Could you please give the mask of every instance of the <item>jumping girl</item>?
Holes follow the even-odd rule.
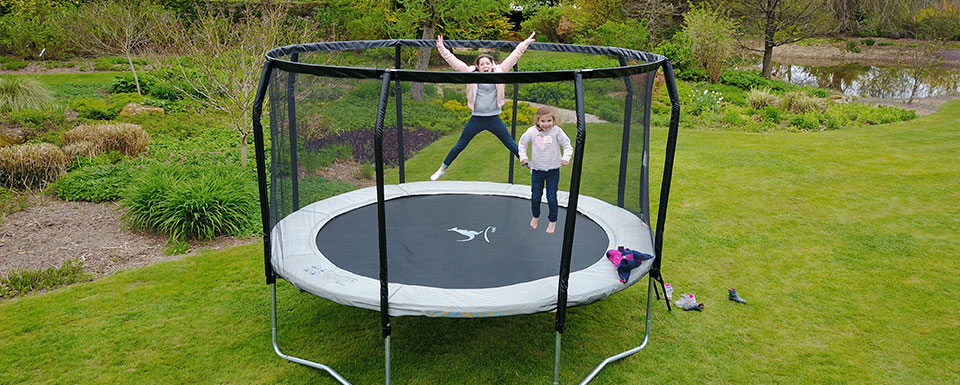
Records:
[[[467,105],[472,110],[472,114],[457,142],[449,152],[439,169],[429,178],[434,181],[441,177],[459,154],[477,134],[484,130],[489,131],[496,136],[511,153],[518,157],[518,147],[500,117],[501,109],[505,101],[505,84],[468,84],[466,88]],[[527,39],[520,43],[504,61],[497,65],[492,56],[485,54],[479,55],[473,65],[469,65],[458,59],[443,44],[443,36],[438,36],[436,46],[442,58],[452,67],[460,72],[507,72],[511,70],[530,44],[535,42],[535,31]]]

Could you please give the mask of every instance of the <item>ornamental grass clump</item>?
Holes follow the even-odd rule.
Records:
[[[138,179],[133,181],[125,196],[124,205],[127,210],[124,214],[127,223],[134,229],[154,231],[168,235],[173,242],[180,242],[189,238],[210,239],[220,235],[247,236],[255,233],[259,215],[258,196],[254,179],[247,170],[228,166],[203,167],[157,164],[147,167]]]
[[[146,150],[150,140],[149,136],[139,125],[127,123],[104,123],[98,124],[82,125],[63,134],[63,140],[67,153],[72,157],[81,156],[95,156],[107,151],[114,150],[121,152],[133,158]]]
[[[824,99],[811,96],[801,92],[789,92],[782,97],[780,105],[783,109],[799,114],[810,112],[822,112],[827,108]]]
[[[769,88],[754,88],[747,93],[746,102],[750,107],[757,110],[761,110],[768,106],[774,106],[780,103],[776,95],[771,92]]]
[[[27,109],[42,110],[52,105],[54,101],[43,85],[38,81],[31,78],[19,76],[0,76],[0,111],[18,111]]]
[[[55,145],[46,143],[29,144],[10,146],[0,148],[0,185],[10,188],[23,189],[29,189],[42,188],[47,184],[56,180],[61,173],[65,172],[69,162],[67,157],[61,149]]]

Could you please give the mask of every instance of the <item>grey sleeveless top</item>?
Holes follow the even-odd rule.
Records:
[[[472,115],[477,116],[493,116],[500,115],[501,109],[497,102],[497,92],[495,84],[478,84],[474,108]]]

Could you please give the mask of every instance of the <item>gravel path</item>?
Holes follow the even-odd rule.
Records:
[[[556,123],[576,123],[576,111],[572,110],[564,109],[558,107],[537,103],[525,101],[521,101],[535,108],[539,108],[547,106],[553,108],[556,113]],[[607,123],[607,121],[603,120],[596,116],[591,114],[585,113],[585,117],[586,123]],[[512,100],[506,99],[508,103],[504,103],[504,107],[507,108],[512,102]]]

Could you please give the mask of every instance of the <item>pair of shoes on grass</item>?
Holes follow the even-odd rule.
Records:
[[[694,294],[690,294],[682,293],[681,292],[680,297],[677,301],[673,302],[676,306],[681,307],[688,303],[695,303],[697,302]]]
[[[693,310],[700,311],[704,308],[704,304],[697,301],[694,295],[690,294],[682,293],[677,301],[674,302],[675,305],[687,311]]]

